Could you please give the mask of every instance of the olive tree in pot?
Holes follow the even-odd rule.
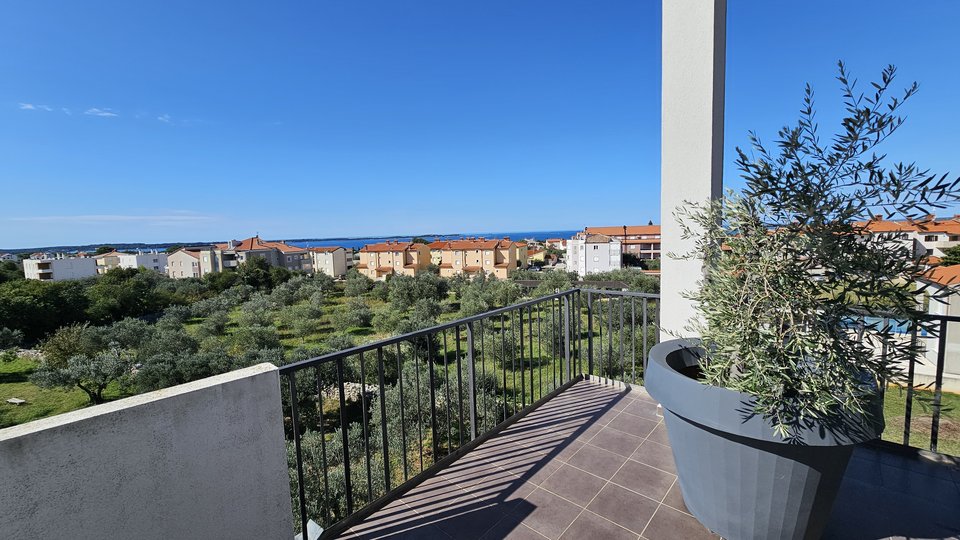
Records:
[[[729,192],[721,200],[677,210],[687,238],[695,239],[695,252],[679,256],[702,259],[705,272],[697,290],[687,294],[698,306],[699,318],[686,329],[700,338],[663,341],[651,351],[645,381],[649,393],[661,403],[678,470],[679,484],[689,510],[708,528],[726,538],[817,538],[822,533],[854,445],[878,437],[883,428],[881,385],[902,380],[904,368],[917,352],[916,345],[893,336],[891,328],[867,322],[859,333],[851,328],[855,321],[872,321],[871,315],[881,312],[898,320],[922,320],[914,280],[923,268],[911,240],[891,234],[869,234],[872,219],[917,219],[958,202],[960,179],[950,181],[907,163],[885,168],[874,149],[901,126],[900,106],[918,90],[915,83],[897,97],[889,96],[896,69],[888,67],[867,95],[860,94],[840,62],[839,73],[846,113],[840,131],[826,142],[817,133],[812,91],[808,85],[798,124],[782,129],[772,150],[751,133],[752,153],[739,150],[737,164],[746,184],[740,193]]]

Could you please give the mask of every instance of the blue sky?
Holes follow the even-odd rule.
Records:
[[[0,9],[0,225],[0,248],[63,244],[211,240],[253,235],[287,238],[439,232],[573,229],[588,225],[638,223],[659,219],[660,2],[647,0],[451,2],[447,1],[127,2],[5,1]],[[892,159],[914,160],[934,170],[960,172],[960,105],[960,43],[955,38],[960,2],[780,2],[729,0],[726,133],[726,184],[738,186],[731,153],[752,128],[770,140],[779,126],[795,119],[805,81],[817,87],[824,129],[838,112],[834,62],[842,57],[864,83],[890,62],[899,66],[901,85],[920,80],[921,91],[908,108],[908,123],[887,148]]]

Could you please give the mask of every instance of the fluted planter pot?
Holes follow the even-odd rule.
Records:
[[[874,424],[863,417],[840,417],[828,427],[822,424],[810,425],[799,431],[795,441],[785,441],[776,435],[768,421],[752,413],[754,400],[748,395],[724,388],[706,385],[680,372],[697,364],[702,352],[698,340],[671,340],[659,344],[651,350],[645,378],[645,388],[663,407],[664,418],[675,460],[681,489],[687,508],[707,528],[727,539],[818,539],[826,524],[854,445],[876,438],[882,431],[882,404],[869,416],[880,421]]]

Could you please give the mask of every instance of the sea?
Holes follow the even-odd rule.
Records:
[[[542,241],[548,238],[569,238],[580,231],[576,230],[554,230],[552,231],[530,231],[465,233],[451,234],[421,234],[410,236],[373,237],[339,238],[305,239],[287,240],[288,244],[300,247],[317,247],[340,246],[350,249],[360,249],[365,245],[389,241],[408,242],[415,237],[421,237],[429,241],[440,240],[455,240],[469,237],[502,238],[509,238],[514,241],[527,240],[535,240]]]

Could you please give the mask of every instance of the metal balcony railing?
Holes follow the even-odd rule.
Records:
[[[332,537],[356,524],[416,484],[502,430],[546,400],[586,377],[613,384],[642,384],[646,355],[658,339],[659,295],[587,288],[568,290],[463,319],[281,367],[285,424],[296,527],[307,537],[307,524],[312,521],[324,529],[323,537]],[[926,334],[914,323],[899,323],[906,339],[937,341],[939,348],[928,348],[930,383],[917,383],[919,359],[909,361],[902,444],[917,440],[917,416],[912,404],[918,401],[931,416],[929,448],[937,452],[942,403],[945,359],[948,348],[947,323],[960,321],[960,317],[939,316],[925,322],[939,321],[940,331]],[[882,319],[859,321],[861,331],[898,322]],[[899,429],[890,430],[890,414],[899,417],[899,410],[888,411],[888,434]]]

